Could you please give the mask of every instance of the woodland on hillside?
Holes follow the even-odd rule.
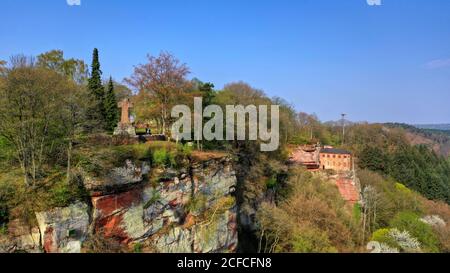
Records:
[[[117,148],[112,141],[105,144],[103,140],[110,139],[118,118],[117,102],[124,98],[130,98],[134,103],[133,113],[137,123],[151,124],[153,132],[167,134],[174,120],[170,116],[170,109],[177,104],[192,104],[194,97],[202,96],[204,105],[280,105],[280,148],[275,152],[261,153],[257,141],[200,141],[194,146],[198,149],[228,153],[233,156],[238,182],[236,194],[240,217],[240,250],[246,252],[365,252],[368,241],[378,241],[386,251],[417,252],[450,252],[450,155],[436,153],[429,144],[416,145],[408,140],[407,134],[417,132],[408,127],[365,123],[347,124],[345,138],[340,123],[323,123],[317,116],[295,111],[295,107],[281,98],[270,98],[262,91],[242,82],[226,84],[221,90],[216,90],[214,84],[189,78],[190,68],[166,51],[157,56],[148,56],[146,63],[137,65],[131,75],[121,84],[102,74],[99,51],[94,49],[92,63],[89,68],[83,60],[65,59],[62,51],[54,50],[35,57],[15,56],[7,62],[0,62],[0,233],[7,233],[8,221],[19,216],[33,222],[34,210],[55,206],[64,206],[76,199],[84,198],[85,192],[77,180],[77,167],[90,162],[93,171],[102,171],[102,157],[96,151],[100,146],[105,155],[111,152],[111,158],[123,159],[130,150]],[[343,201],[335,187],[300,168],[289,168],[286,164],[291,147],[318,142],[351,150],[356,157],[364,204],[350,207]],[[162,147],[152,150],[152,159],[158,164],[177,166],[177,156],[189,156],[192,147],[185,143],[179,143],[175,153],[169,152]],[[428,131],[426,137],[444,146],[448,138]],[[147,151],[137,151],[144,156]]]

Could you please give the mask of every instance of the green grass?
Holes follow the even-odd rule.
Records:
[[[150,143],[117,146],[99,147],[84,147],[74,152],[74,165],[81,168],[91,176],[99,178],[106,177],[112,168],[123,166],[126,160],[149,162],[151,166],[163,168],[170,167],[176,168],[185,167],[186,159],[192,155],[192,148],[179,144],[163,141],[148,142]]]
[[[147,209],[160,200],[161,198],[159,193],[154,193],[151,199],[144,205],[144,209]]]
[[[136,134],[145,134],[146,133],[146,129],[144,128],[137,128],[136,130]]]

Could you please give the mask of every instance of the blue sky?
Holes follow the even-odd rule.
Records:
[[[394,121],[412,123],[450,123],[450,0],[382,0],[382,6],[368,6],[365,0],[185,0],[104,0],[81,0],[81,6],[69,6],[65,0],[2,0],[0,11],[0,60],[15,54],[35,55],[53,49],[62,49],[67,57],[81,58],[90,63],[92,49],[96,47],[100,49],[102,67],[105,77],[111,75],[119,81],[131,74],[134,65],[144,62],[147,53],[155,55],[165,49],[190,66],[193,77],[212,82],[219,88],[230,82],[242,80],[272,96],[279,96],[294,104],[298,110],[316,114],[324,121],[339,118],[342,112],[348,113],[350,120],[377,122]]]

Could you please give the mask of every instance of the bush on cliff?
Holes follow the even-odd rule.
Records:
[[[288,180],[288,190],[284,198],[276,206],[268,204],[262,206],[258,213],[258,220],[260,227],[260,250],[271,252],[318,252],[355,251],[358,232],[358,228],[352,220],[351,212],[346,209],[345,204],[336,188],[301,169],[293,170]]]
[[[437,238],[433,231],[431,226],[421,221],[419,216],[413,213],[409,212],[401,212],[392,219],[390,225],[392,228],[396,228],[401,231],[408,231],[413,237],[417,238],[422,245],[423,250],[426,252],[438,252],[439,250],[438,245],[439,243]]]
[[[376,202],[376,211],[373,212],[377,215],[371,224],[371,229],[372,231],[377,229],[389,226],[391,219],[401,212],[405,211],[409,211],[421,214],[422,212],[421,204],[418,194],[410,190],[403,185],[398,183],[390,178],[385,178],[379,174],[368,170],[361,170],[357,172],[361,183],[361,187],[363,190],[368,187],[372,187],[375,192],[374,202]]]
[[[125,253],[130,252],[128,248],[121,244],[116,240],[112,238],[106,238],[101,231],[95,234],[91,234],[86,240],[83,244],[83,249],[81,250],[85,253]]]
[[[159,149],[153,152],[153,165],[157,167],[172,167],[176,166],[175,154],[172,152],[168,152],[167,150],[163,149]]]
[[[36,225],[35,212],[45,211],[55,207],[64,207],[78,200],[84,200],[86,197],[86,193],[83,187],[75,178],[68,184],[66,180],[66,173],[63,171],[54,171],[41,182],[39,186],[33,189],[26,187],[21,179],[20,175],[16,175],[21,171],[13,169],[8,172],[0,173],[0,196],[2,196],[0,203],[0,207],[3,207],[8,218],[15,219],[21,219],[32,226]]]

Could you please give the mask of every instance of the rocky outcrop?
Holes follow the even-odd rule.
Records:
[[[101,196],[115,193],[123,191],[132,188],[143,181],[144,176],[148,175],[150,171],[150,167],[148,163],[143,162],[138,166],[134,164],[131,160],[126,160],[125,165],[121,167],[113,168],[108,175],[104,179],[93,178],[86,174],[83,175],[84,185],[86,189],[94,196]]]
[[[159,169],[151,170],[149,164],[127,160],[122,167],[111,169],[109,174],[101,179],[93,179],[85,174],[83,181],[85,187],[90,194],[90,202],[77,202],[67,207],[36,213],[38,226],[32,227],[17,220],[9,223],[9,234],[7,238],[0,236],[0,252],[19,252],[75,253],[84,252],[84,241],[88,246],[92,236],[115,241],[131,250],[136,243],[145,246],[149,251],[167,253],[194,253],[235,252],[237,247],[236,201],[233,195],[236,185],[236,176],[229,158],[225,157],[193,164],[189,168],[177,170],[171,169]]]
[[[28,224],[19,219],[15,219],[9,223],[8,228],[9,237],[0,238],[0,253],[20,252],[37,253],[42,252],[40,245],[40,231],[38,227],[34,227],[30,228]]]
[[[220,159],[206,162],[192,166],[191,176],[184,171],[165,170],[161,173],[162,181],[152,185],[144,184],[124,192],[101,196],[92,196],[94,231],[103,233],[107,237],[116,238],[124,244],[145,243],[152,245],[157,252],[169,253],[178,252],[186,253],[193,252],[213,252],[234,251],[237,245],[237,238],[235,208],[235,203],[232,194],[236,185],[236,177],[228,159]],[[209,211],[217,206],[222,205],[224,199],[228,199],[228,207],[222,207],[216,211]],[[204,224],[198,219],[207,217],[211,219],[203,219]]]
[[[44,212],[36,213],[36,217],[39,225],[42,246],[45,251],[49,253],[80,253],[82,242],[86,239],[88,232],[90,222],[88,205],[80,202],[79,202],[65,208],[57,208]]]

